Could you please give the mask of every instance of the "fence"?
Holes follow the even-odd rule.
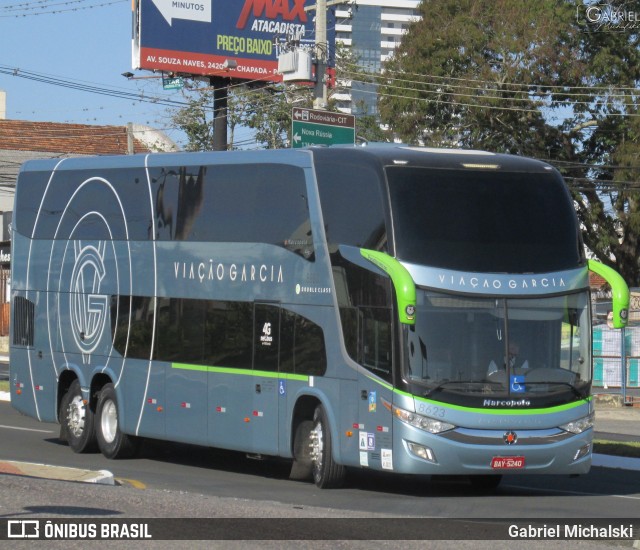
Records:
[[[593,355],[594,365],[593,386],[605,388],[640,388],[640,293],[632,291],[629,313],[629,325],[624,329],[610,329],[602,317],[594,312],[593,343]],[[605,311],[611,302],[601,302],[597,306],[604,306]],[[621,360],[624,353],[624,362]],[[626,377],[623,381],[623,372]]]

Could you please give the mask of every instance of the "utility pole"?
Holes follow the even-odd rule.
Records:
[[[326,80],[326,73],[328,52],[327,35],[327,0],[316,0],[315,36],[316,54],[317,63],[316,64],[316,80],[314,90],[314,101],[313,106],[317,109],[326,109],[328,102],[328,96]]]
[[[213,107],[214,129],[212,150],[217,151],[226,151],[228,147],[227,125],[228,101],[227,97],[228,93],[228,88],[229,78],[218,76],[212,76],[209,80],[211,88],[213,86]]]
[[[316,10],[315,25],[316,68],[316,80],[314,90],[314,109],[326,109],[328,105],[328,93],[327,88],[326,73],[328,57],[327,28],[327,8],[336,5],[348,3],[349,0],[316,0],[316,4],[305,8],[305,11]]]

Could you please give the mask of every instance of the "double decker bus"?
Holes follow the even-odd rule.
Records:
[[[365,148],[315,148],[277,151],[163,154],[29,161],[18,176],[12,231],[12,311],[10,361],[11,402],[16,409],[44,421],[59,421],[61,436],[76,453],[98,450],[111,459],[133,455],[142,437],[169,440],[292,460],[293,479],[313,479],[320,488],[340,486],[349,467],[419,475],[465,475],[478,487],[495,487],[504,474],[582,474],[591,465],[593,421],[589,269],[607,278],[614,291],[614,324],[624,326],[629,292],[621,277],[605,265],[586,260],[571,197],[558,171],[537,160],[480,152],[390,146]]]

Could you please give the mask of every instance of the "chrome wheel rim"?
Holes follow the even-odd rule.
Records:
[[[117,432],[117,409],[115,404],[112,400],[108,400],[103,407],[101,417],[101,430],[103,438],[108,444],[115,440]]]

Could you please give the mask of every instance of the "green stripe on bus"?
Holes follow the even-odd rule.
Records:
[[[172,363],[171,367],[175,369],[189,370],[194,371],[214,373],[228,374],[250,376],[256,376],[301,381],[308,382],[310,376],[287,373],[283,373],[246,369],[241,369],[225,367],[208,366],[180,363]]]
[[[580,401],[547,408],[523,409],[490,409],[471,407],[466,407],[428,399],[420,397],[398,390],[394,390],[394,393],[408,397],[414,398],[418,401],[431,405],[441,407],[445,407],[459,411],[485,414],[500,415],[524,415],[549,414],[571,410],[592,401],[592,396]],[[517,398],[513,398],[512,401],[517,401]]]

